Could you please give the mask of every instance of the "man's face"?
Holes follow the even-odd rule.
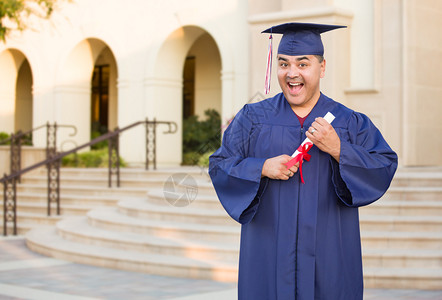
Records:
[[[325,59],[320,63],[316,56],[312,55],[293,56],[278,54],[278,62],[277,75],[280,86],[285,97],[293,109],[300,108],[312,108],[316,103],[320,95],[320,79],[324,77],[325,71]]]

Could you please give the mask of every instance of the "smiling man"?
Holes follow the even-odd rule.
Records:
[[[278,64],[277,74],[282,93],[258,103],[245,105],[230,124],[224,135],[222,145],[210,158],[209,172],[218,196],[223,206],[232,218],[242,224],[238,289],[239,300],[314,300],[359,300],[363,298],[363,280],[358,207],[372,203],[381,197],[388,189],[397,167],[397,156],[367,116],[354,111],[327,97],[320,90],[320,81],[325,75],[326,62],[323,56],[324,50],[320,34],[343,26],[303,23],[288,23],[270,28],[263,32],[283,34],[278,50],[277,60]],[[312,157],[302,165],[303,184],[297,165],[287,168],[292,153],[307,136],[315,145],[307,152]],[[330,111],[336,118],[331,125],[321,117]]]
[[[317,57],[312,55],[306,56],[292,56],[280,54],[278,56],[278,80],[286,99],[289,103],[294,111],[298,115],[304,115],[308,114],[316,103],[320,95],[320,91],[319,87],[320,79],[324,77],[325,73],[325,60],[321,57]]]

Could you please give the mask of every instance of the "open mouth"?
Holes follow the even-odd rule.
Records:
[[[296,94],[298,94],[301,90],[303,88],[304,84],[302,83],[297,82],[297,83],[288,82],[288,86],[291,93]]]

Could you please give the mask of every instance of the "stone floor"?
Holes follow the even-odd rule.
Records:
[[[160,276],[102,268],[68,262],[46,257],[32,252],[27,248],[23,237],[0,237],[0,299],[64,299],[68,300],[105,299],[146,299],[201,300],[205,299],[216,300],[232,300],[236,298],[235,284],[223,283],[206,280],[198,280]],[[423,299],[442,300],[442,288],[437,291],[396,290],[366,289],[364,299],[388,300],[407,299],[419,300]]]

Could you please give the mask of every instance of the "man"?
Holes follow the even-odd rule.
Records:
[[[320,93],[320,79],[324,77],[326,62],[323,58],[323,48],[320,33],[342,27],[329,25],[301,23],[288,23],[270,28],[264,32],[283,34],[278,50],[278,79],[282,93],[258,103],[245,105],[229,126],[224,135],[222,146],[211,156],[209,172],[220,201],[231,217],[242,224],[241,235],[238,292],[240,300],[278,299],[283,300],[303,299],[354,300],[363,298],[363,282],[358,207],[369,204],[381,197],[388,189],[397,167],[397,156],[386,143],[379,131],[365,115],[354,111]],[[288,167],[290,156],[307,136],[315,144],[308,152],[312,159]],[[323,117],[329,111],[336,117],[331,125]]]

